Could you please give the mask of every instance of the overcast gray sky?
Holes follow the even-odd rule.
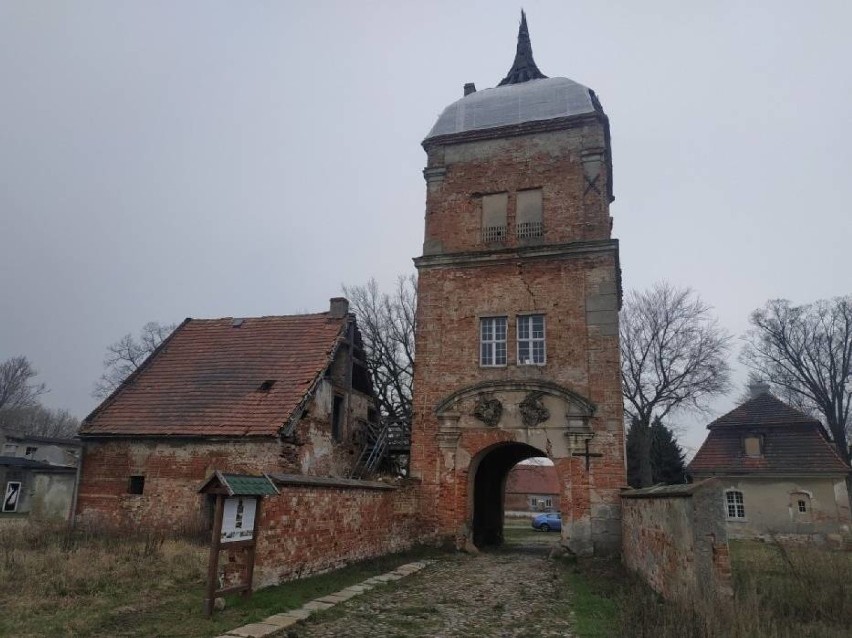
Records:
[[[374,276],[386,287],[420,254],[425,193],[421,141],[445,106],[461,96],[464,82],[494,87],[512,63],[520,8],[518,1],[162,2],[0,0],[0,360],[20,353],[30,358],[51,390],[44,403],[84,416],[97,403],[90,396],[107,345],[150,320],[172,322],[187,317],[247,316],[324,310],[343,283],[358,284]],[[852,4],[847,1],[581,2],[525,0],[536,61],[546,75],[570,77],[596,90],[611,119],[615,170],[614,235],[620,239],[625,287],[645,287],[662,278],[694,288],[715,308],[723,325],[738,335],[746,328],[749,311],[781,295],[798,302],[850,293],[849,258],[852,145]],[[689,447],[704,438],[700,420],[683,417]],[[729,410],[738,390],[715,407]]]

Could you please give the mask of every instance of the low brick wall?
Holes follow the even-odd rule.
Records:
[[[732,595],[730,561],[724,515],[721,486],[716,479],[708,480],[688,485],[660,486],[622,492],[623,560],[626,567],[643,577],[653,589],[670,600],[698,596],[705,598]]]
[[[415,485],[392,486],[374,482],[289,475],[272,475],[281,495],[264,498],[262,509],[253,585],[258,588],[340,567],[348,563],[407,549],[424,540],[418,517],[418,493]]]

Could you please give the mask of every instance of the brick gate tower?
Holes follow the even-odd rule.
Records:
[[[504,478],[513,465],[524,459],[544,455],[553,461],[560,477],[563,544],[578,554],[617,551],[620,545],[619,489],[626,484],[618,338],[620,283],[618,244],[611,236],[612,183],[609,124],[595,93],[570,79],[546,77],[534,63],[526,21],[522,13],[515,62],[498,87],[477,91],[472,83],[464,86],[464,97],[445,109],[425,140],[427,193],[423,255],[414,260],[419,272],[411,475],[421,480],[423,517],[439,537],[453,538],[459,546],[483,546],[502,542]]]

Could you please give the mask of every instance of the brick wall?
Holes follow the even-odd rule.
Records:
[[[275,477],[281,495],[264,498],[262,509],[254,582],[256,588],[333,569],[349,563],[403,550],[424,539],[418,517],[419,503],[416,484],[395,487],[363,481],[336,481],[332,479],[309,479],[305,477]]]
[[[662,486],[627,491],[622,494],[623,560],[625,566],[643,577],[651,587],[666,598],[675,599],[694,597],[728,596],[732,595],[730,559],[723,512],[721,487],[718,481],[711,479],[690,485]]]
[[[119,527],[159,527],[176,530],[196,527],[205,521],[205,497],[196,493],[203,481],[218,469],[226,472],[255,474],[281,470],[279,444],[273,439],[216,442],[191,440],[170,442],[129,440],[101,441],[86,440],[84,447],[83,463],[77,501],[77,515],[80,522]],[[143,494],[128,494],[129,478],[134,475],[145,476]]]

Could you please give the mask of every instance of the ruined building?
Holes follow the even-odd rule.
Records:
[[[179,529],[209,519],[211,504],[197,489],[216,470],[233,473],[347,477],[354,472],[370,422],[377,420],[370,379],[362,358],[360,335],[345,298],[333,298],[328,312],[305,315],[185,320],[159,348],[84,421],[79,432],[84,445],[76,511],[80,520],[121,526],[138,525]]]
[[[618,313],[621,297],[618,243],[611,236],[612,166],[608,120],[594,91],[567,78],[545,76],[534,63],[526,19],[522,17],[514,63],[498,87],[477,91],[472,83],[464,86],[464,96],[446,108],[425,139],[427,190],[423,255],[415,259],[419,278],[411,474],[422,481],[421,510],[425,525],[440,537],[454,538],[458,545],[484,546],[502,541],[504,479],[514,463],[542,455],[553,460],[559,476],[558,508],[563,513],[563,543],[578,554],[617,551],[620,543],[619,489],[626,484],[619,366]]]

